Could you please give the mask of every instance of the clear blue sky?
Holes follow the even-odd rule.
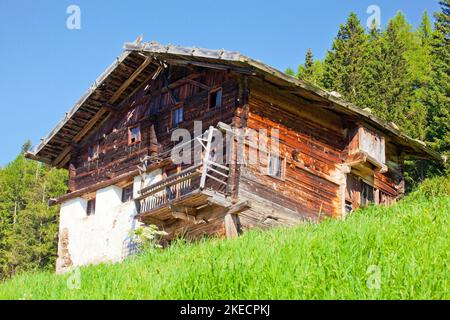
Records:
[[[413,26],[417,26],[424,11],[431,13],[439,10],[438,0],[343,0],[247,1],[243,0],[215,1],[140,1],[60,0],[56,1],[18,0],[0,0],[0,166],[4,165],[17,155],[23,142],[30,138],[34,146],[49,132],[99,75],[121,52],[123,43],[132,41],[141,33],[146,41],[155,40],[164,43],[219,49],[235,50],[262,61],[282,70],[289,66],[296,68],[303,60],[306,50],[310,47],[317,58],[323,57],[338,29],[339,24],[344,22],[351,11],[356,12],[364,24],[369,16],[366,12],[368,6],[374,4],[380,6],[382,26],[400,9]],[[81,10],[81,30],[66,29],[67,7],[72,4],[78,5]]]

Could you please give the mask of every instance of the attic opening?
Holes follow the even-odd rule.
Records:
[[[210,91],[209,96],[208,110],[221,109],[222,105],[222,88],[217,88]]]
[[[92,161],[97,159],[99,155],[99,144],[97,143],[94,144],[89,146],[88,149],[88,161]]]
[[[141,135],[140,126],[138,125],[139,126],[130,127],[128,130],[128,144],[130,145],[135,144],[141,142]]]
[[[172,127],[174,128],[178,128],[183,121],[184,115],[184,110],[182,106],[177,108],[172,111]]]

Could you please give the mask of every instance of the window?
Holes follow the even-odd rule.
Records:
[[[218,89],[216,89],[210,92],[209,97],[209,110],[213,109],[218,108],[220,109],[222,106],[222,89],[220,88]]]
[[[98,154],[99,148],[98,142],[97,144],[89,146],[88,149],[88,161],[92,161],[98,158]]]
[[[134,127],[130,127],[129,130],[129,145],[141,142],[141,137],[140,126],[136,126]]]
[[[351,213],[353,210],[353,205],[351,201],[347,200],[345,202],[345,212],[347,213]]]
[[[95,198],[90,200],[89,200],[87,204],[87,216],[90,216],[95,214],[95,208],[96,200]]]
[[[132,185],[126,187],[122,189],[122,203],[125,203],[130,201],[133,200],[133,184],[130,184]]]
[[[283,162],[284,160],[277,155],[271,155],[269,161],[268,171],[268,175],[272,176],[273,177],[282,178],[283,176]]]
[[[174,109],[172,112],[172,124],[174,128],[180,127],[178,126],[183,122],[183,118],[184,112],[183,107],[179,107],[181,108]]]
[[[360,203],[362,207],[369,205],[370,203],[374,203],[374,188],[368,184],[362,181],[361,182],[361,198]]]

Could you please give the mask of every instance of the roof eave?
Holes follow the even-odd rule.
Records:
[[[83,104],[131,52],[142,52],[148,54],[171,56],[195,57],[200,58],[210,59],[214,61],[227,61],[247,66],[263,75],[269,75],[282,80],[297,88],[305,90],[315,95],[319,98],[328,100],[343,111],[347,111],[360,117],[365,121],[387,132],[400,141],[402,141],[413,149],[418,150],[422,157],[425,158],[443,161],[443,157],[438,153],[400,131],[387,122],[358,107],[343,100],[335,96],[315,85],[305,81],[287,75],[280,71],[257,60],[244,56],[237,52],[222,50],[215,50],[167,45],[168,46],[155,42],[151,42],[143,43],[139,41],[131,43],[125,43],[123,52],[97,79],[94,83],[55,127],[41,142],[34,150],[27,153],[26,157],[31,159],[48,162],[38,154],[77,111]]]

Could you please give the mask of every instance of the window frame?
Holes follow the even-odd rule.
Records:
[[[182,104],[177,104],[171,111],[171,127],[174,128],[179,128],[180,126],[184,121],[184,105]],[[181,121],[177,122],[177,124],[175,124],[175,117],[174,117],[176,112],[178,111],[181,110]]]
[[[270,153],[268,156],[267,169],[267,175],[273,178],[275,178],[281,180],[285,180],[285,173],[286,169],[285,167],[286,163],[286,159],[280,155],[278,154],[274,154]],[[278,170],[274,172],[274,174],[271,173],[271,167],[272,159],[276,159],[275,158],[277,159],[280,167],[279,173],[280,171],[280,176],[279,176],[275,174],[279,171]]]
[[[370,205],[371,204],[376,204],[376,200],[375,198],[376,192],[376,188],[362,179],[359,181],[361,182],[360,201],[360,207],[366,207]]]
[[[134,145],[139,143],[142,142],[142,134],[140,124],[128,127],[128,145]],[[133,132],[131,131],[135,129],[138,129],[138,138],[136,141],[132,141],[132,138]]]
[[[219,109],[220,110],[222,109],[223,103],[223,88],[221,87],[218,87],[211,89],[208,94],[208,106],[207,110],[210,111]],[[219,106],[215,105],[214,107],[211,107],[211,98],[213,94],[216,94],[216,103],[217,101],[217,92],[220,92],[220,104]]]
[[[132,201],[133,201],[134,197],[134,184],[130,184],[122,188],[122,192],[121,199],[122,203],[126,203]],[[125,192],[129,192],[128,194]],[[127,195],[127,197],[124,196]]]
[[[96,198],[93,198],[87,201],[86,212],[86,216],[93,216],[95,215],[96,207]]]

